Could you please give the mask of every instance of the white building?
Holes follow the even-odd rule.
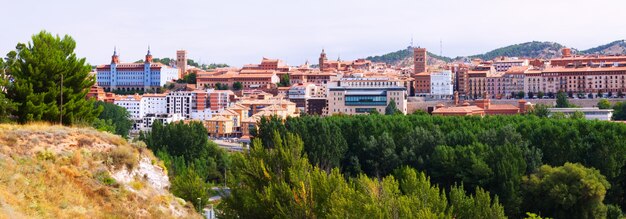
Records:
[[[152,56],[149,50],[144,63],[120,63],[116,50],[112,57],[111,63],[107,65],[100,65],[96,67],[97,75],[96,79],[98,86],[103,87],[107,91],[119,90],[124,91],[146,91],[150,89],[155,89],[163,86],[168,82],[177,80],[179,77],[177,69],[158,63],[152,63]]]
[[[586,107],[584,108],[549,108],[550,114],[550,116],[554,113],[558,112],[563,113],[568,116],[570,116],[576,112],[580,112],[584,113],[586,119],[591,120],[598,119],[596,120],[607,121],[611,121],[611,120],[613,113],[613,109],[600,109],[596,107]]]
[[[152,129],[152,125],[153,125],[155,121],[159,121],[164,125],[170,124],[170,123],[183,120],[184,118],[178,114],[159,114],[161,115],[153,114],[147,114],[140,120],[141,122],[136,125],[138,129],[144,131],[148,131]]]
[[[392,100],[396,103],[396,108],[400,110],[403,114],[407,114],[407,89],[403,85],[402,81],[388,78],[377,78],[357,77],[355,78],[342,78],[336,81],[331,81],[328,86],[328,94],[327,98],[328,108],[327,114],[346,114],[350,115],[357,114],[366,114],[376,110],[383,115],[386,107]]]
[[[152,114],[159,115],[163,114],[167,114],[167,103],[166,94],[144,94],[141,99],[141,104],[143,115]]]
[[[434,98],[450,98],[453,94],[453,73],[449,70],[444,70],[439,72],[433,72],[430,74],[431,80],[431,87],[430,85],[431,90],[430,95]]]
[[[130,115],[131,120],[139,120],[143,117],[144,113],[143,111],[143,107],[141,107],[141,101],[142,97],[139,95],[129,95],[125,96],[116,96],[114,103],[115,104],[126,109]]]
[[[211,90],[207,91],[203,90],[196,90],[192,91],[177,91],[171,92],[166,95],[166,114],[180,114],[183,118],[187,119],[204,120],[211,118],[213,113],[218,110],[211,110],[211,100],[209,96]]]

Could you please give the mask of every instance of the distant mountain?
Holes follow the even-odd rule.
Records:
[[[560,50],[565,47],[560,44],[552,42],[542,42],[535,41],[512,45],[496,49],[483,54],[473,55],[468,58],[479,58],[485,60],[491,60],[501,56],[514,57],[542,58],[552,58],[560,56]]]
[[[375,62],[384,62],[388,64],[394,65],[405,66],[412,65],[412,60],[411,58],[413,53],[411,47],[406,47],[408,48],[378,56],[370,56],[365,59]],[[452,58],[439,56],[432,53],[428,52],[429,62],[451,62]]]
[[[613,42],[586,50],[580,51],[580,53],[585,54],[600,54],[604,55],[619,54],[626,54],[626,41],[624,40],[619,40]]]
[[[554,42],[545,42],[533,41],[531,42],[521,43],[500,48],[481,54],[463,57],[463,56],[454,58],[438,56],[429,52],[429,63],[434,64],[439,64],[444,62],[448,62],[462,60],[467,60],[473,58],[479,58],[485,60],[491,60],[501,56],[515,57],[538,58],[550,59],[551,58],[560,57],[561,53],[561,49],[565,47],[561,44]],[[388,64],[405,67],[413,65],[412,54],[412,50],[409,48],[377,56],[372,56],[365,58],[374,62],[384,62]],[[581,51],[572,48],[572,53],[583,54],[601,54],[605,55],[614,54],[626,54],[626,40],[618,40],[608,44]]]

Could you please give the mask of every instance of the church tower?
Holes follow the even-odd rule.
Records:
[[[323,48],[319,58],[319,67],[320,71],[323,71],[324,70],[324,66],[325,62],[327,59],[326,54],[324,50]]]
[[[179,70],[179,78],[183,78],[186,74],[187,68],[187,54],[186,50],[177,50],[177,54],[176,65]]]
[[[118,64],[119,62],[119,58],[116,52],[116,47],[114,47],[114,54],[112,55],[111,64]]]
[[[145,58],[145,63],[152,63],[153,59],[153,58],[150,51],[150,47],[148,45],[148,50],[146,55]]]
[[[424,48],[418,48],[420,47],[413,49],[414,72],[414,74],[423,73],[421,72],[426,72],[427,68],[427,50]]]

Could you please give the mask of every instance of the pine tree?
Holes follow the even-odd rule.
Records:
[[[13,81],[8,93],[10,98],[18,104],[16,115],[19,123],[25,123],[31,121],[40,121],[58,122],[61,118],[63,124],[68,125],[77,122],[91,123],[101,112],[103,108],[94,108],[94,100],[85,99],[90,87],[95,83],[94,77],[90,75],[91,67],[83,58],[77,58],[74,52],[77,43],[67,34],[62,38],[53,35],[45,31],[32,36],[32,41],[27,44],[17,43],[16,50],[9,53],[7,59],[10,63],[9,71]]]

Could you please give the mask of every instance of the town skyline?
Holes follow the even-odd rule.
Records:
[[[143,58],[149,45],[155,58],[174,57],[177,49],[189,50],[189,58],[201,63],[224,63],[235,66],[258,62],[263,57],[282,59],[290,65],[295,66],[306,62],[315,63],[321,49],[325,49],[330,60],[340,58],[348,60],[384,54],[406,48],[413,38],[413,45],[427,48],[434,53],[450,57],[476,55],[504,46],[532,41],[548,41],[579,49],[586,49],[625,38],[626,30],[611,27],[609,22],[592,22],[591,14],[573,12],[585,10],[605,10],[606,19],[623,20],[626,16],[618,12],[618,7],[602,7],[607,4],[618,5],[623,3],[616,1],[602,1],[603,4],[580,4],[584,1],[556,1],[539,4],[541,1],[531,1],[516,6],[515,11],[511,5],[494,1],[462,2],[452,1],[421,3],[405,1],[390,2],[383,5],[366,2],[339,2],[330,7],[328,1],[295,3],[281,1],[268,3],[243,2],[227,3],[208,3],[192,2],[182,5],[160,1],[123,3],[124,7],[113,6],[123,2],[88,3],[78,2],[61,4],[44,2],[35,4],[27,1],[6,3],[9,17],[16,17],[22,8],[27,8],[35,14],[20,21],[7,23],[7,28],[13,30],[0,35],[0,53],[5,54],[15,48],[15,42],[27,42],[31,34],[43,29],[55,34],[72,36],[77,42],[77,54],[93,65],[107,63],[115,46],[123,62],[133,62]],[[475,13],[480,8],[487,8],[491,13]],[[146,9],[138,11],[129,9],[134,7]],[[51,9],[59,13],[46,13]],[[555,13],[543,13],[553,9]],[[443,41],[443,53],[439,48]],[[483,27],[494,27],[491,31]],[[243,13],[250,16],[236,16]],[[107,12],[116,16],[106,16]]]

